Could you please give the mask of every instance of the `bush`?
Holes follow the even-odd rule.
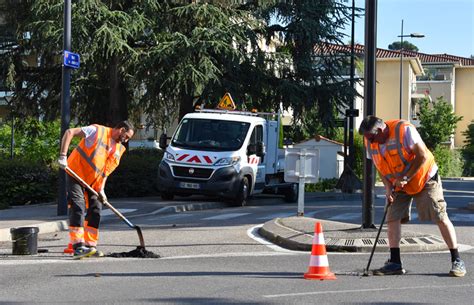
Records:
[[[338,180],[337,178],[332,178],[328,179],[320,179],[320,181],[316,183],[312,184],[305,184],[305,192],[323,192],[330,191],[334,190]]]
[[[439,173],[441,177],[461,177],[463,173],[464,163],[462,156],[460,151],[456,150],[452,150],[446,147],[438,146],[433,152],[437,164],[439,168]]]
[[[462,153],[463,156],[465,161],[464,168],[464,173],[462,173],[466,176],[473,176],[474,174],[474,121],[471,121],[471,122],[468,126],[467,130],[463,131],[463,134],[466,138],[465,142],[464,140],[465,145],[463,146]]]
[[[126,152],[122,158],[120,164],[107,180],[105,192],[110,197],[131,197],[154,196],[159,194],[157,186],[158,172],[158,167],[163,155],[162,151],[155,149],[134,149]]]
[[[363,177],[363,160],[365,157],[365,152],[363,136],[358,134],[357,129],[358,128],[354,128],[354,156],[353,154],[354,159],[354,163],[352,169],[358,178]],[[344,144],[344,129],[340,127],[334,138],[334,140]],[[348,151],[349,153],[349,146]]]
[[[14,152],[15,158],[21,158],[41,162],[45,164],[49,164],[53,162],[57,159],[59,151],[60,135],[60,121],[46,122],[31,118],[30,118],[20,120],[20,119],[15,120],[14,147]],[[10,156],[11,130],[11,124],[5,124],[0,127],[0,158],[6,158]]]
[[[52,201],[56,198],[58,190],[58,171],[46,165],[42,162],[25,159],[4,160],[4,159],[0,161],[0,183],[2,191],[2,195],[0,198],[0,209],[15,205],[23,205],[40,203]]]

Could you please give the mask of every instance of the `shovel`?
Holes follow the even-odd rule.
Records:
[[[71,169],[68,166],[64,169],[73,177],[84,187],[91,193],[99,198],[100,198],[101,202],[111,210],[130,227],[136,230],[138,234],[140,242],[140,246],[143,250],[145,249],[145,245],[143,235],[140,227],[131,223],[122,213],[115,208],[106,200],[102,200],[101,198],[95,190],[91,187],[79,176]]]

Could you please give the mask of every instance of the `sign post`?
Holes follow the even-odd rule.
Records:
[[[285,167],[284,180],[287,182],[292,182],[299,183],[298,194],[298,207],[297,216],[304,216],[304,191],[305,183],[316,183],[319,179],[319,149],[314,148],[295,147],[297,148],[287,148],[285,152]]]

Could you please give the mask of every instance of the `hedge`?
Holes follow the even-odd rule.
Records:
[[[155,149],[134,149],[126,152],[123,157],[118,168],[108,177],[105,191],[108,197],[132,197],[155,196],[159,195],[158,188],[158,167],[163,155],[162,151]]]
[[[58,172],[50,167],[41,162],[18,159],[10,160],[2,159],[0,162],[0,184],[2,192],[2,196],[0,196],[0,209],[10,207],[8,206],[35,204],[40,203],[53,201],[57,197],[58,187]]]
[[[15,205],[24,205],[42,203],[46,202],[57,201],[58,189],[58,174],[59,170],[56,162],[49,166],[41,162],[22,159],[6,160],[8,159],[0,159],[0,188],[3,194],[0,198],[0,209],[4,209]],[[158,167],[162,157],[162,151],[154,149],[138,149],[126,152],[122,158],[120,165],[108,179],[106,186],[106,193],[109,198],[126,197],[156,196],[159,194],[157,184]]]

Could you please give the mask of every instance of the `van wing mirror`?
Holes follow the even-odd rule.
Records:
[[[247,147],[247,154],[248,156],[256,154],[257,151],[256,144],[249,144]]]
[[[159,147],[162,149],[166,149],[167,145],[167,141],[168,137],[167,137],[166,133],[162,133],[159,139]]]
[[[254,155],[254,154],[260,157],[263,157],[265,154],[265,147],[263,142],[258,142],[255,144],[249,144],[247,148],[247,155]]]

